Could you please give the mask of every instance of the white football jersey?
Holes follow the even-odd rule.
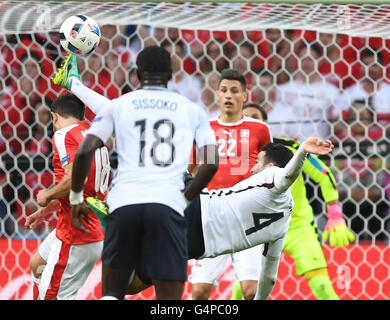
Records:
[[[159,203],[169,206],[182,215],[186,204],[183,196],[180,190],[184,189],[183,174],[187,168],[194,141],[198,148],[211,144],[216,144],[215,136],[209,124],[207,116],[203,109],[186,98],[178,94],[163,88],[151,87],[130,92],[116,99],[109,101],[95,118],[88,133],[98,137],[105,143],[115,132],[116,148],[118,155],[118,167],[106,199],[110,212],[125,205],[145,203]]]
[[[201,212],[205,249],[203,257],[213,257],[221,254],[239,251],[263,243],[272,242],[285,236],[288,230],[294,203],[289,187],[284,182],[285,170],[275,166],[271,166],[229,188],[206,191],[201,193]]]

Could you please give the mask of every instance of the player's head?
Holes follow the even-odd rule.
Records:
[[[243,114],[246,116],[256,119],[261,120],[259,121],[267,122],[268,118],[268,116],[266,110],[258,104],[250,103],[251,104],[246,104],[243,108]]]
[[[293,152],[281,144],[272,142],[270,142],[264,146],[262,150],[258,155],[256,159],[256,163],[251,170],[251,173],[254,174],[258,173],[262,171],[266,168],[272,166],[277,166],[283,169],[293,156]]]
[[[171,57],[168,51],[159,46],[148,46],[141,51],[138,55],[136,60],[137,70],[137,74],[142,86],[147,85],[164,85],[166,86],[172,75],[171,61]]]
[[[243,104],[247,101],[248,95],[246,91],[246,81],[243,75],[236,71],[231,69],[224,69],[221,73],[219,84],[218,83],[217,95],[220,107],[221,113],[241,113]]]
[[[63,128],[64,126],[68,125],[72,122],[84,121],[85,106],[81,100],[72,94],[66,94],[61,96],[54,100],[50,107],[51,111],[51,114],[53,118],[53,124],[54,130],[58,130]]]

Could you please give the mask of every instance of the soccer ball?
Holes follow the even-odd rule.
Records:
[[[101,35],[99,26],[97,24],[93,19],[84,15],[76,15],[68,18],[63,22],[60,28],[60,42],[62,46],[67,52],[77,54],[83,56],[87,56],[95,50],[99,43]]]

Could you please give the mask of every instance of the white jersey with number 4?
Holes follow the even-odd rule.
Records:
[[[96,117],[88,133],[97,136],[105,143],[115,132],[118,160],[118,168],[106,198],[110,213],[120,207],[132,204],[147,203],[159,203],[169,206],[182,215],[186,204],[181,191],[184,186],[182,174],[186,171],[194,140],[198,148],[211,144],[216,144],[214,133],[210,127],[206,113],[202,108],[181,95],[162,88],[153,87],[130,92],[116,99],[110,101],[104,106]]]
[[[288,230],[294,203],[290,188],[292,184],[302,171],[303,165],[307,154],[301,145],[284,169],[276,166],[267,167],[262,171],[238,183],[232,187],[216,190],[206,190],[200,195],[202,228],[204,239],[205,251],[202,257],[213,257],[225,253],[237,252],[264,243],[273,242],[284,237]]]

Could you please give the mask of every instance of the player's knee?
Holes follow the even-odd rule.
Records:
[[[253,300],[256,294],[256,288],[255,288],[249,287],[251,288],[248,288],[244,290],[243,291],[243,295],[245,300]]]
[[[245,300],[253,300],[256,294],[257,286],[257,281],[253,280],[249,280],[245,281],[242,281],[241,284],[242,292]]]
[[[197,284],[193,284],[192,289],[192,299],[195,300],[208,300],[209,297],[212,289],[212,285],[211,284],[203,283],[199,283]]]
[[[46,266],[46,261],[40,256],[38,252],[36,252],[31,258],[29,263],[29,267],[32,273],[35,278],[40,278],[41,275],[45,266]]]
[[[142,291],[151,286],[151,285],[143,283],[141,279],[136,275],[135,276],[131,282],[129,283],[126,294],[130,294],[131,295],[136,294]]]

